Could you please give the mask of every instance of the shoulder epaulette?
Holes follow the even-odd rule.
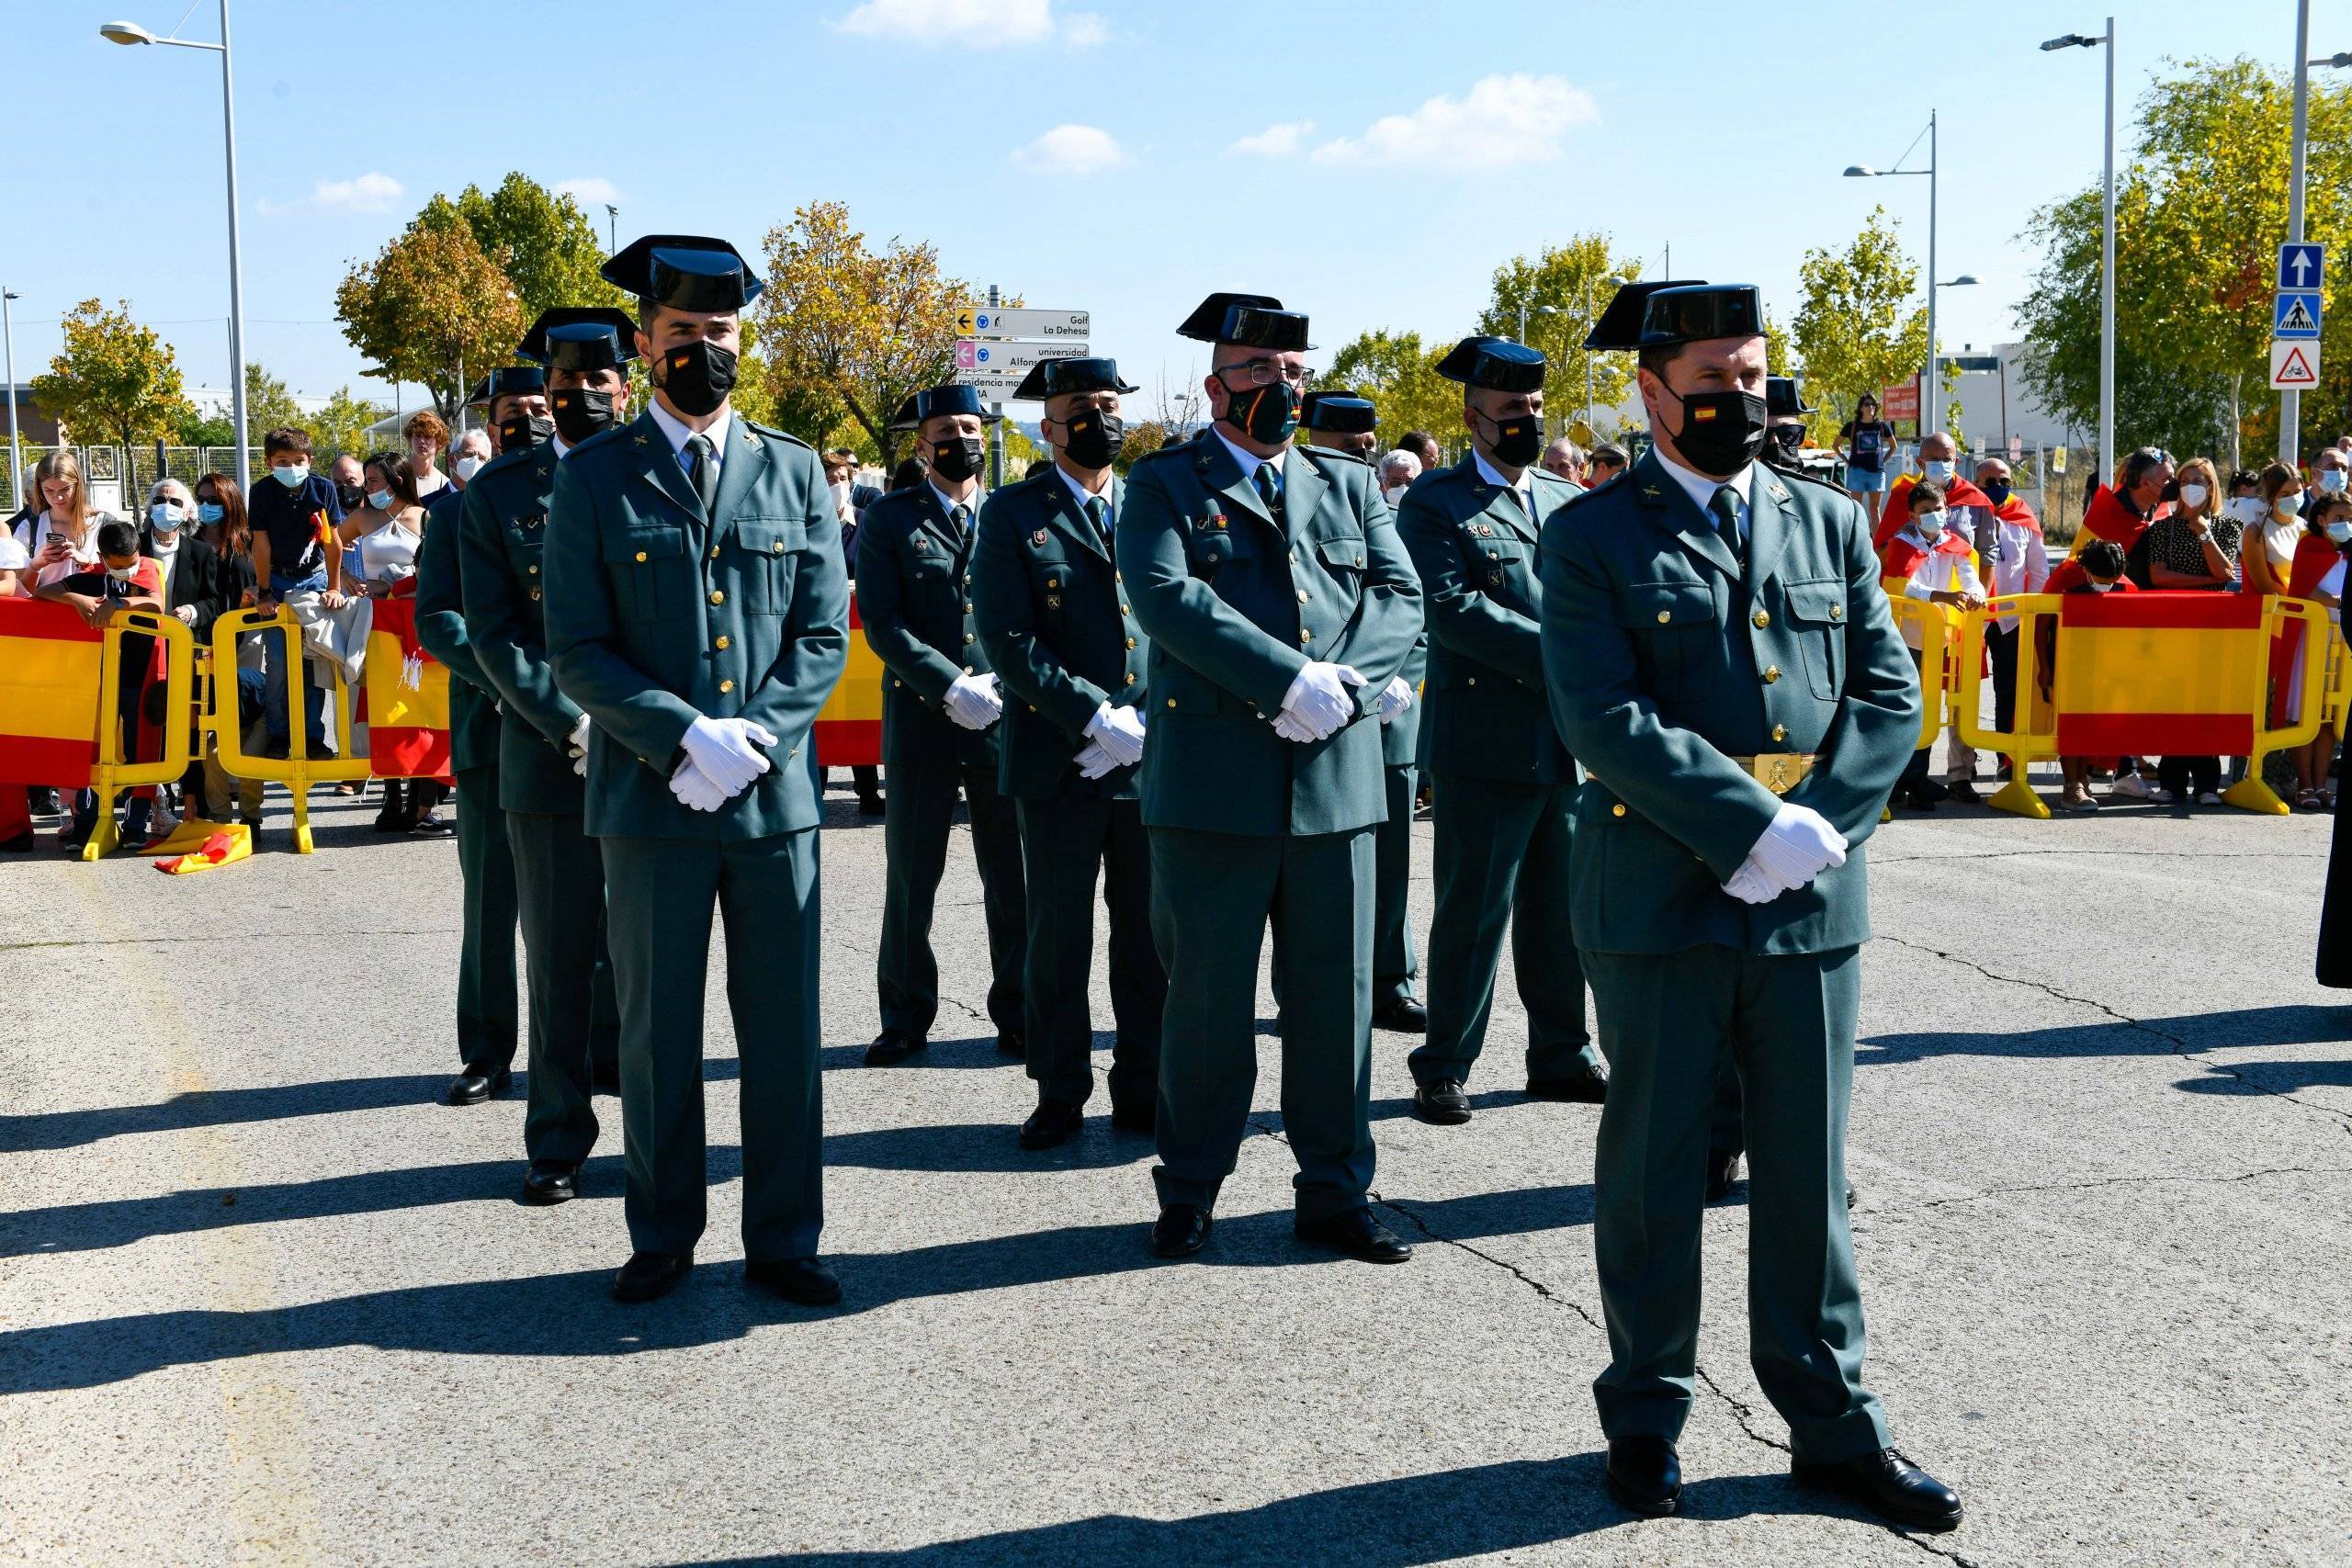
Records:
[[[747,427],[762,434],[813,450],[811,444],[787,432],[746,419],[744,423]]]

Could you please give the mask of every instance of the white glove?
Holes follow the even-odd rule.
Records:
[[[1281,709],[1309,732],[1311,739],[1323,739],[1341,728],[1356,714],[1355,704],[1347,688],[1365,685],[1364,678],[1350,666],[1325,662],[1310,662],[1304,667],[1284,695]]]
[[[964,728],[975,730],[985,729],[998,720],[1002,711],[1001,700],[996,689],[997,677],[992,673],[978,675],[957,675],[943,698],[943,705],[951,720]]]
[[[1826,869],[1845,863],[1847,841],[1826,819],[1806,807],[1781,804],[1770,826],[1751,849],[1749,859],[1765,876],[1779,884],[1783,891],[1804,886]]]
[[[772,766],[768,759],[754,748],[754,743],[771,747],[778,744],[777,738],[758,725],[739,717],[714,719],[697,716],[683,738],[682,747],[707,782],[718,787],[725,798],[740,795]]]
[[[1082,778],[1092,780],[1101,778],[1123,765],[1114,760],[1100,741],[1091,742],[1077,754],[1076,761]]]
[[[1724,893],[1746,903],[1756,905],[1767,904],[1787,890],[1760,869],[1752,854],[1724,886]]]
[[[193,606],[183,605],[175,609],[174,614],[186,624],[192,626],[196,618],[196,611]]]
[[[570,733],[566,743],[571,761],[572,770],[576,775],[584,777],[586,771],[587,749],[591,722],[589,716],[582,712]]]
[[[671,785],[674,796],[692,809],[714,813],[729,799],[729,794],[712,781],[689,755],[673,773]]]
[[[1319,739],[1315,733],[1302,723],[1285,712],[1278,714],[1272,724],[1275,731],[1284,739],[1300,743],[1311,743]]]
[[[1118,767],[1131,766],[1141,761],[1147,722],[1133,706],[1116,706],[1105,702],[1085,727],[1084,734],[1102,749]]]
[[[1400,674],[1385,687],[1376,700],[1379,722],[1385,726],[1409,709],[1414,702],[1412,684]]]

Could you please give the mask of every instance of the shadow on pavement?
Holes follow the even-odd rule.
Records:
[[[2209,1077],[2181,1080],[2176,1087],[2193,1093],[2221,1095],[2290,1093],[2311,1088],[2352,1088],[2352,1060],[2312,1061],[2232,1062],[2227,1068],[2209,1068]]]
[[[2195,1014],[2004,1032],[1978,1031],[1879,1034],[1858,1044],[1857,1066],[1889,1064],[1954,1055],[2041,1057],[2172,1055],[2181,1049],[2176,1040],[2193,1052],[2246,1046],[2338,1043],[2352,1037],[2352,1007],[2286,1005]]]

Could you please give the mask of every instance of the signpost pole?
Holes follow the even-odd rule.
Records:
[[[2309,69],[2309,0],[2298,0],[2296,29],[2292,118],[2290,239],[2299,243],[2304,240],[2307,112]],[[2280,392],[2280,457],[2290,468],[2298,467],[2300,438],[2300,391],[2292,389]]]
[[[1001,400],[990,403],[991,411],[998,416],[990,430],[989,489],[993,491],[1002,486],[1005,446],[1002,423],[1003,404]],[[988,291],[988,305],[993,309],[1001,303],[1001,294],[998,286],[990,285]]]

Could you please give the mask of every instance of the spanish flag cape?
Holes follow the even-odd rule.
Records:
[[[2145,518],[2128,506],[2109,486],[2101,485],[2094,492],[2082,526],[2077,532],[2070,555],[2077,555],[2093,539],[2110,540],[2128,554],[2154,519],[2167,509],[2161,506]]]
[[[2016,494],[2012,493],[2009,498],[1994,508],[1994,515],[2001,522],[2030,527],[2039,530],[2040,525],[2037,514]]]
[[[1891,596],[1899,596],[1917,570],[1933,554],[1954,555],[1965,558],[1974,555],[1973,544],[1961,535],[1946,530],[1932,547],[1921,546],[1914,534],[1906,529],[1893,536],[1881,546],[1882,582]]]
[[[1897,479],[1890,491],[1873,536],[1873,546],[1883,549],[1889,539],[1901,531],[1909,521],[1908,497],[1913,487],[1923,479],[1925,475],[1906,475]],[[1992,512],[1996,510],[1990,497],[1968,480],[1956,476],[1944,483],[1948,507],[1974,506]]]
[[[105,633],[85,625],[71,607],[62,603],[0,597],[0,781],[66,788],[86,787],[96,756],[99,687]]]
[[[417,640],[414,597],[397,594],[373,601],[373,615],[363,674],[368,726],[370,773],[379,778],[447,777],[450,771],[448,672]]]

